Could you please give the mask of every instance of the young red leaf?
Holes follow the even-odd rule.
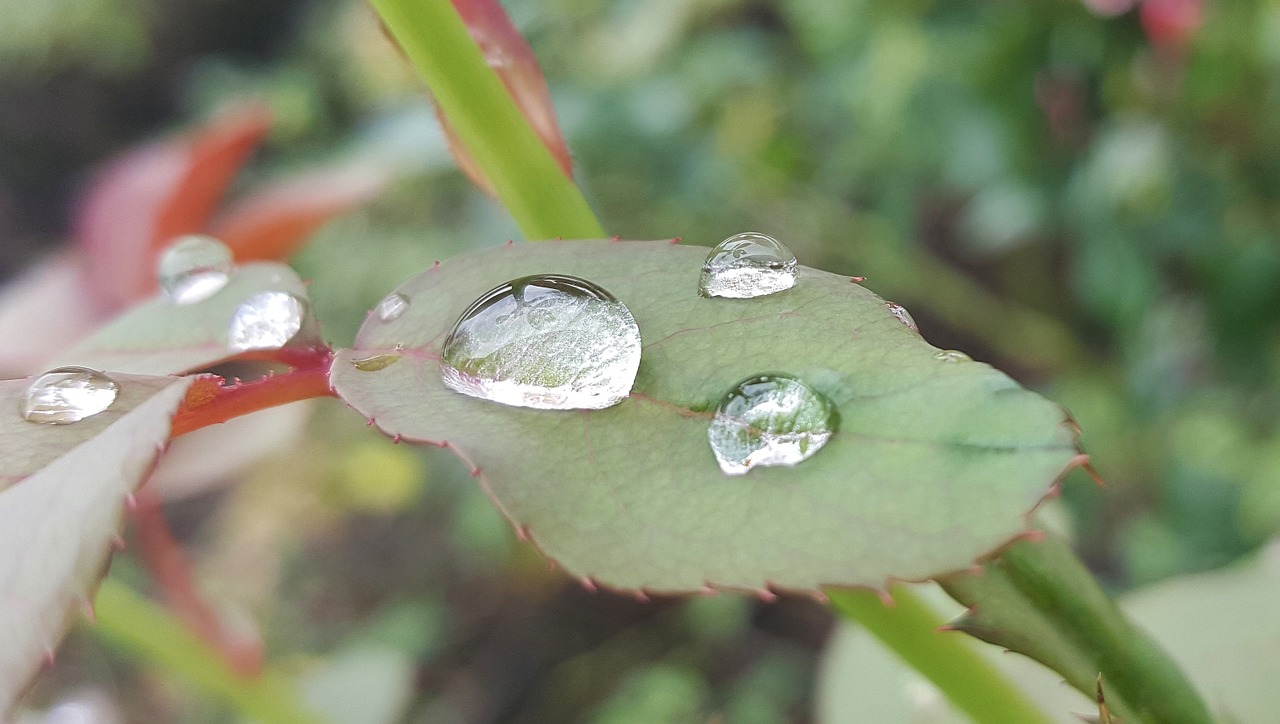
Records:
[[[234,204],[219,216],[211,226],[212,234],[231,247],[238,261],[281,259],[288,256],[324,223],[370,201],[380,193],[387,181],[387,174],[368,168],[348,167],[316,170],[267,185],[254,191]]]
[[[106,166],[86,192],[75,225],[74,239],[88,253],[90,286],[99,300],[114,309],[155,289],[154,262],[165,245],[176,236],[197,231],[204,227],[229,184],[269,130],[270,116],[262,107],[252,106],[226,112],[197,132],[142,145]]]

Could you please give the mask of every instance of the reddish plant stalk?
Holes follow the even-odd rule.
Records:
[[[222,378],[210,377],[201,379],[191,386],[185,400],[173,419],[170,436],[175,438],[201,428],[225,422],[236,417],[272,407],[301,400],[334,395],[329,383],[328,373],[332,352],[327,349],[313,351],[305,360],[305,364],[285,373],[271,375],[255,381],[226,384]]]
[[[229,631],[212,605],[206,600],[195,584],[191,563],[169,526],[162,509],[159,497],[151,490],[143,488],[136,495],[137,505],[131,510],[142,559],[168,606],[191,631],[221,655],[231,670],[249,679],[261,674],[263,655],[261,641],[257,637],[247,638]]]

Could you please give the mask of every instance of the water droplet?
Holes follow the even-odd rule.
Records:
[[[369,356],[352,360],[351,363],[357,370],[369,372],[379,371],[388,367],[402,359],[400,354],[375,354]]]
[[[935,359],[945,362],[953,362],[972,361],[968,354],[955,350],[942,350],[934,354]]]
[[[637,324],[627,307],[599,286],[585,280],[563,275],[536,275],[517,279],[492,289],[471,305],[461,316],[444,343],[440,362],[444,384],[457,392],[509,405],[545,409],[599,409],[615,405],[629,395],[641,357],[641,340]]]
[[[119,394],[119,385],[105,374],[91,369],[73,366],[57,368],[42,375],[31,383],[21,401],[20,410],[23,418],[29,422],[60,425],[74,423],[108,410]]]
[[[913,317],[910,314],[903,306],[893,302],[886,301],[885,305],[889,312],[903,324],[914,332],[919,333],[919,328]]]
[[[377,306],[375,311],[380,321],[386,323],[394,321],[403,315],[405,311],[409,308],[410,302],[409,298],[404,294],[393,292],[382,299]]]
[[[227,284],[232,266],[232,252],[224,243],[211,237],[200,235],[187,235],[179,238],[167,247],[160,257],[157,267],[158,282],[165,295],[176,304],[193,304],[213,296]]]
[[[747,379],[732,388],[720,401],[708,430],[710,446],[723,472],[729,475],[743,475],[756,466],[793,466],[811,457],[827,443],[836,427],[837,415],[833,403],[801,380],[782,374],[766,374]]]
[[[229,346],[234,350],[241,351],[281,348],[293,338],[301,329],[305,313],[305,304],[295,296],[282,291],[267,291],[258,293],[248,298],[238,307],[231,320],[228,335]]]
[[[713,248],[703,265],[698,292],[705,297],[750,298],[768,295],[791,288],[796,282],[796,257],[784,244],[764,234],[747,232],[726,239]]]

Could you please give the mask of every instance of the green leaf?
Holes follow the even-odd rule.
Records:
[[[1197,693],[1175,664],[1147,634],[1130,623],[1061,539],[1051,536],[1040,542],[1018,542],[1008,548],[979,575],[960,573],[938,579],[948,593],[970,610],[951,626],[986,641],[1030,657],[1061,673],[1068,683],[1087,695],[1096,696],[1098,674],[1102,674],[1108,708],[1124,722],[1199,723],[1213,721]]]
[[[690,591],[705,587],[813,590],[821,584],[883,586],[890,577],[921,579],[965,566],[1026,530],[1026,516],[1079,454],[1062,410],[984,364],[935,359],[936,351],[893,317],[880,298],[844,277],[801,267],[797,287],[771,296],[742,300],[699,298],[699,269],[708,249],[657,242],[619,242],[600,240],[508,246],[461,256],[411,279],[397,290],[412,301],[406,313],[388,324],[371,316],[353,349],[337,355],[330,380],[341,397],[391,435],[449,445],[473,466],[482,485],[518,529],[569,572],[613,586],[650,591]],[[507,407],[452,392],[443,386],[437,361],[444,338],[459,314],[476,298],[501,282],[533,273],[571,274],[598,283],[628,305],[639,326],[645,349],[632,395],[615,407],[597,411],[546,411]],[[722,475],[707,442],[710,411],[729,388],[748,376],[773,371],[797,375],[836,403],[840,427],[825,448],[795,468],[758,468],[739,478]],[[389,355],[376,364],[352,362],[376,353]]]
[[[162,294],[130,309],[58,359],[54,366],[77,365],[103,370],[142,375],[178,374],[207,368],[241,353],[229,345],[228,334],[232,318],[241,304],[257,293],[268,291],[286,292],[307,303],[308,298],[305,285],[291,268],[281,263],[248,263],[234,269],[226,286],[204,301],[187,305],[174,304]],[[290,342],[290,347],[319,339],[313,316],[308,312],[301,329]]]
[[[0,471],[11,484],[0,492],[0,642],[0,714],[8,710],[42,660],[58,645],[74,606],[88,602],[104,571],[112,539],[117,533],[126,497],[146,478],[169,437],[170,421],[194,378],[145,378],[112,374],[121,391],[109,410],[75,424],[51,426],[21,420],[17,411],[28,382],[20,380],[0,382],[0,409],[8,411],[0,425],[4,444],[0,451]]]

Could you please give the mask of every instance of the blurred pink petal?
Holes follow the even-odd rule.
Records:
[[[487,62],[497,73],[528,122],[555,158],[566,175],[572,177],[572,159],[559,127],[544,76],[532,50],[497,0],[452,0],[453,5],[482,51]],[[492,194],[492,189],[482,172],[462,146],[446,119],[436,107],[450,149],[460,168],[479,186]]]
[[[26,271],[0,289],[0,374],[0,378],[13,378],[43,372],[45,363],[84,338],[95,328],[102,318],[102,311],[87,290],[86,262],[82,251],[72,249],[63,251]]]
[[[387,173],[366,168],[347,167],[319,169],[256,188],[220,215],[210,228],[212,233],[231,247],[238,261],[277,259],[287,257],[324,223],[371,201],[382,191],[388,180]]]
[[[196,132],[146,144],[126,153],[101,171],[84,195],[74,231],[75,242],[88,253],[90,290],[112,310],[152,292],[156,285],[153,268],[158,253],[173,237],[202,230],[225,191],[247,159],[269,130],[270,118],[268,112],[256,106],[226,112]]]
[[[1177,49],[1184,48],[1199,29],[1203,21],[1203,12],[1202,0],[1145,0],[1140,9],[1140,21],[1151,43],[1158,47]]]

